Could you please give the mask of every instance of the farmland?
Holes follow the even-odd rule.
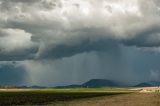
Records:
[[[0,106],[20,105],[44,105],[53,104],[70,101],[76,100],[87,99],[95,97],[111,96],[116,95],[121,95],[126,94],[134,92],[127,89],[119,88],[91,88],[78,88],[76,89],[26,89],[28,90],[24,89],[25,90],[21,89],[1,89],[0,92]]]
[[[118,95],[114,95],[99,97],[91,98],[87,99],[83,99],[75,100],[68,102],[61,102],[55,105],[51,104],[53,105],[46,105],[49,106],[160,106],[160,94],[156,93],[132,93],[128,94]]]
[[[16,106],[20,105],[29,106],[75,106],[160,106],[160,93],[156,92],[148,93],[141,92],[140,89],[150,89],[148,88],[133,89],[121,88],[72,88],[70,89],[0,89],[0,106]]]

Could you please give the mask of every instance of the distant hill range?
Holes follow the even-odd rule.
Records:
[[[129,87],[126,85],[122,84],[122,83],[111,80],[103,79],[94,79],[90,80],[80,85],[74,85],[62,86],[58,86],[54,88],[81,88],[79,87],[84,88],[96,88],[111,87]],[[132,87],[149,87],[160,86],[160,81],[148,81],[150,82],[146,82],[140,83]]]
[[[151,87],[160,86],[160,81],[148,81],[150,82],[146,82],[135,85],[134,87]]]
[[[120,85],[116,82],[111,80],[101,79],[93,79],[91,80],[90,80],[80,85],[74,85],[62,86],[58,86],[55,88],[81,88],[79,87],[84,88],[96,88],[111,87],[119,87]]]
[[[93,79],[89,81],[83,84],[82,83],[82,87],[96,88],[105,87],[116,87],[120,85],[114,81],[110,80],[102,79]]]
[[[15,86],[15,88],[31,88],[36,89],[51,88],[97,88],[112,87],[151,87],[160,86],[160,81],[151,81],[140,83],[134,86],[128,86],[128,85],[121,82],[113,81],[114,80],[100,79],[92,79],[84,83],[79,85],[77,84],[70,85],[64,86],[49,87],[41,86],[35,86],[37,85],[33,86]],[[7,88],[5,87],[0,87],[1,88]],[[12,87],[6,87],[9,88],[14,88]]]
[[[140,84],[133,86],[136,87],[150,87],[152,86],[148,83],[140,83]]]
[[[28,88],[39,89],[48,88],[44,86],[39,86],[35,85],[33,86],[19,86],[16,88]]]

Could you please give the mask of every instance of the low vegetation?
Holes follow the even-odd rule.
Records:
[[[92,89],[88,88],[84,89],[85,88],[78,88],[76,89],[37,89],[26,91],[18,90],[17,88],[17,91],[13,90],[14,91],[10,90],[1,91],[0,94],[0,106],[20,105],[44,105],[52,103],[68,101],[85,98],[97,97],[101,96],[105,96],[118,95],[127,94],[132,92],[134,92],[127,89],[117,88],[96,88]]]
[[[160,106],[160,93],[131,93],[129,94],[117,95],[113,95],[100,97],[96,97],[92,98],[84,99],[75,100],[67,102],[60,102],[55,104],[45,105],[48,106]]]

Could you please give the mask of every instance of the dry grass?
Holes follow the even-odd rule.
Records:
[[[94,97],[107,96],[116,95],[120,95],[128,93],[131,93],[129,92],[110,92],[112,91],[106,92],[57,92],[54,90],[42,90],[24,91],[19,91],[12,90],[8,91],[1,91],[0,94],[0,106],[7,106],[28,105],[32,105],[34,106],[39,105],[43,105],[43,106],[50,103],[54,103],[61,102],[66,101],[64,102],[71,101],[81,99],[85,99]]]
[[[66,102],[57,104],[56,106],[160,106],[160,92],[159,94],[157,93],[134,93],[130,94],[120,95],[111,96],[99,97],[87,99],[71,101],[72,102]],[[48,105],[51,106],[53,105]]]
[[[160,106],[160,93],[138,93],[142,91],[138,90],[134,90],[134,91],[126,89],[118,89],[114,88],[116,89],[50,89],[34,90],[28,89],[30,90],[16,89],[6,90],[2,89],[0,91],[0,106],[11,106],[16,105],[16,106],[20,105],[35,106],[40,106],[38,105],[47,106]],[[50,104],[51,105],[46,105],[46,104]],[[147,88],[142,88],[145,89]]]

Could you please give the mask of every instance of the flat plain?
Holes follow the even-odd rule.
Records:
[[[160,106],[160,93],[141,93],[139,89],[138,90],[134,90],[126,88],[77,88],[75,89],[1,89],[0,92],[0,106],[19,106],[17,105],[26,106],[74,106]]]

